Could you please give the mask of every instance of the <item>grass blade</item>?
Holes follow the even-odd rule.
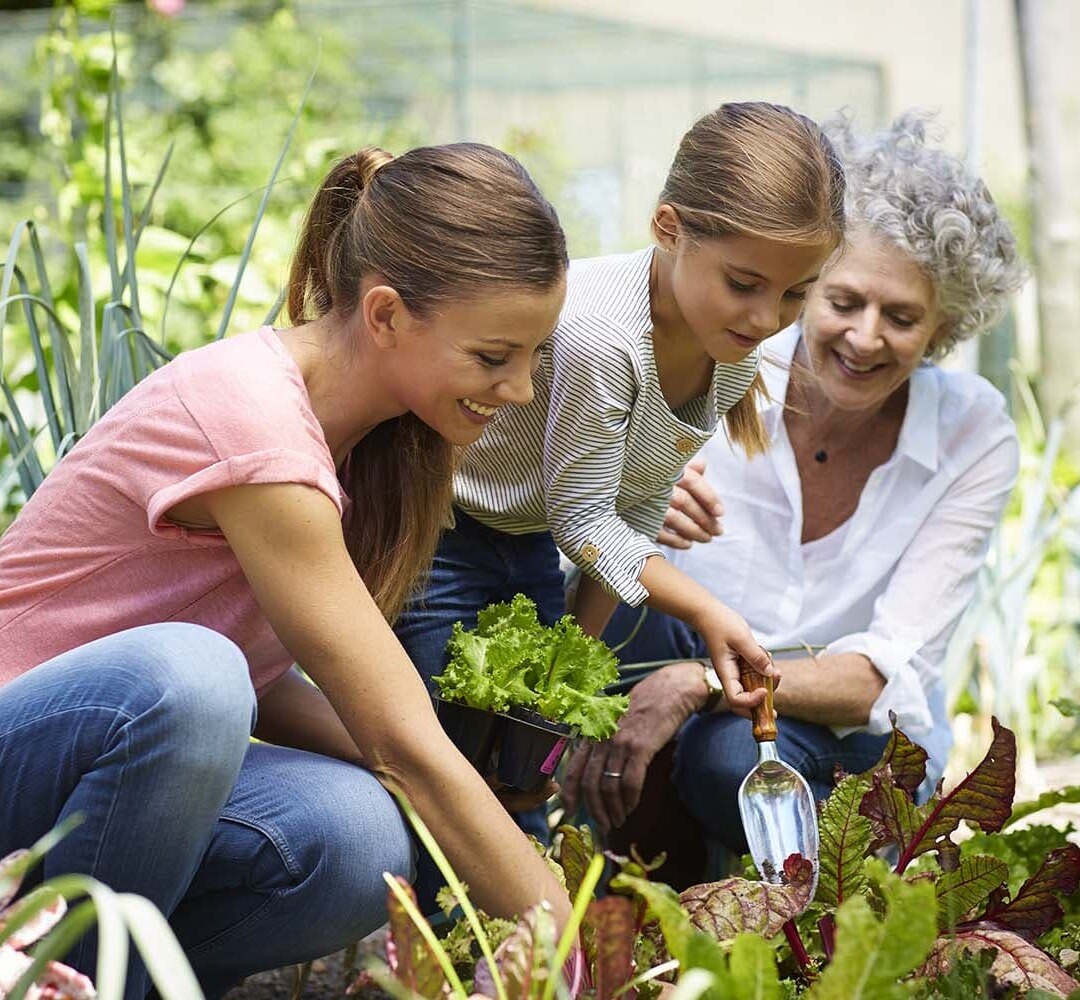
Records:
[[[15,270],[15,263],[23,232],[32,222],[24,219],[17,224],[10,240],[2,274],[0,278],[0,376],[3,372],[3,353],[4,333],[7,321],[7,305]]]
[[[39,296],[47,303],[49,310],[47,314],[50,343],[53,353],[53,363],[64,422],[70,427],[75,423],[75,413],[69,373],[75,365],[64,325],[56,318],[55,303],[36,226],[32,224],[28,227],[29,240],[39,286]]]
[[[160,165],[136,225],[134,237],[136,246],[138,245],[144,230],[149,221],[154,201],[170,162],[175,148],[175,142],[170,142],[165,155]]]
[[[128,930],[158,992],[164,1000],[203,1000],[203,993],[184,953],[165,918],[152,902],[140,896],[125,893],[119,896],[120,909]]]
[[[92,902],[96,915],[98,935],[98,951],[95,978],[98,1000],[122,1000],[128,965],[128,934],[118,894],[102,883],[88,876],[75,874],[53,877],[46,885],[59,892],[69,901],[87,895]]]
[[[121,182],[122,221],[126,252],[125,266],[122,279],[130,293],[130,307],[136,319],[135,326],[142,326],[138,294],[138,284],[136,278],[136,251],[131,191],[127,168],[126,151],[123,126],[122,97],[119,78],[115,34],[115,23],[110,28],[112,40],[113,55],[110,73],[110,88],[115,87],[115,100],[113,106],[116,124]]]
[[[109,264],[111,284],[111,298],[118,303],[122,296],[122,290],[118,260],[118,251],[116,243],[116,221],[112,182],[112,125],[114,114],[115,94],[111,81],[107,96],[106,111],[104,121],[104,172],[103,225],[106,244],[106,256]],[[116,65],[115,43],[112,56],[114,70]]]
[[[96,314],[87,246],[83,241],[75,244],[75,250],[78,266],[78,300],[80,320],[80,348],[78,377],[75,389],[75,417],[72,428],[79,435],[84,434],[93,423],[97,413],[95,402],[97,393],[97,351]]]
[[[293,118],[284,143],[270,176],[240,258],[238,270],[225,305],[223,315],[216,337],[217,341],[223,338],[227,329],[256,235],[266,209],[271,191],[290,148],[315,78],[314,69],[308,79],[305,89]]]

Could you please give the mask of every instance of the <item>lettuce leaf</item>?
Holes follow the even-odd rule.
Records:
[[[514,705],[532,708],[549,720],[574,726],[586,738],[602,741],[615,733],[618,721],[628,706],[628,697],[603,695],[603,689],[618,678],[617,659],[603,642],[586,634],[568,614],[551,627],[540,624],[534,602],[519,593],[511,602],[492,604],[479,613],[476,629],[468,630],[456,622],[447,646],[449,657],[445,671],[433,678],[443,698],[488,711],[502,712]]]

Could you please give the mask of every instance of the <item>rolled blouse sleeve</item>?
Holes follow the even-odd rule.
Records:
[[[934,507],[897,566],[887,588],[876,601],[868,630],[842,637],[826,646],[825,654],[860,653],[868,658],[886,682],[871,709],[867,726],[856,728],[876,734],[891,731],[890,712],[896,713],[898,725],[910,733],[928,730],[933,724],[927,693],[941,681],[946,648],[974,593],[991,538],[1016,480],[1020,450],[1010,422],[985,450],[980,451]],[[834,727],[840,738],[855,731],[856,727]]]

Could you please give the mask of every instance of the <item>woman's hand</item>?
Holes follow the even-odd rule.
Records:
[[[631,691],[629,709],[620,721],[618,732],[609,740],[599,743],[587,741],[577,747],[570,761],[564,783],[563,798],[569,811],[573,812],[582,798],[602,833],[621,826],[639,802],[648,766],[656,754],[678,731],[687,718],[704,705],[709,692],[700,662],[682,662],[666,666],[645,677]]]
[[[689,549],[694,542],[707,542],[723,533],[722,518],[724,509],[718,495],[704,476],[705,460],[699,456],[688,463],[681,478],[675,485],[669,507],[657,540],[661,544],[680,549]]]
[[[504,808],[511,813],[530,811],[542,805],[560,792],[560,786],[553,780],[548,780],[544,787],[535,792],[524,792],[502,784],[493,774],[485,779]]]

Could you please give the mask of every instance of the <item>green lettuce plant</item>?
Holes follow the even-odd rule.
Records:
[[[447,646],[449,661],[444,672],[434,678],[443,699],[498,713],[516,705],[532,709],[549,720],[573,725],[586,738],[601,740],[614,735],[619,719],[628,707],[628,697],[603,694],[604,688],[618,679],[617,659],[603,642],[585,634],[569,614],[550,627],[540,624],[534,602],[519,593],[510,602],[490,605],[479,613],[477,628],[468,630],[456,622]]]

